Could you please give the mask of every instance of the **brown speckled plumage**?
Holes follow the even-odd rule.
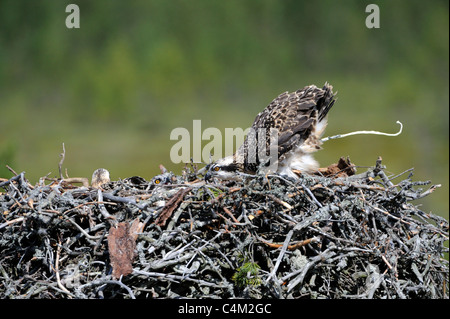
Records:
[[[252,126],[256,139],[247,138],[232,157],[232,161],[226,158],[216,162],[222,170],[229,172],[233,170],[253,174],[263,165],[268,165],[268,160],[262,164],[257,156],[256,161],[250,161],[247,155],[251,147],[255,148],[259,139],[258,128],[265,128],[265,145],[266,155],[269,155],[270,130],[276,128],[278,141],[277,152],[277,161],[285,169],[287,165],[299,165],[302,156],[305,156],[304,160],[309,161],[306,166],[314,167],[316,163],[309,154],[319,149],[321,144],[320,138],[326,126],[326,115],[335,102],[331,84],[326,83],[323,87],[319,88],[314,85],[307,86],[292,93],[284,92],[276,98],[261,112],[257,115]],[[214,171],[210,175],[217,175]]]
[[[326,82],[323,88],[318,88],[314,85],[310,85],[291,93],[285,92],[281,94],[276,98],[261,112],[255,118],[252,128],[257,132],[257,128],[264,127],[266,130],[266,140],[269,141],[270,128],[274,128],[278,130],[278,160],[282,161],[286,153],[299,146],[303,143],[307,143],[313,148],[320,149],[320,140],[311,134],[318,122],[323,120],[334,103],[334,96],[331,85]],[[248,147],[248,140],[247,138],[234,155],[237,163],[244,163],[243,170],[250,173],[254,173],[257,168],[257,163],[247,163],[245,154]]]

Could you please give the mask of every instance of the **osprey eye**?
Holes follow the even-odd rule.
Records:
[[[219,171],[220,169],[219,165],[218,167],[217,165],[215,168],[214,166],[214,171]]]
[[[154,182],[156,184],[158,184],[162,181],[160,179],[156,179]]]

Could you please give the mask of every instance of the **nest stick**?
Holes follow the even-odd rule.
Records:
[[[386,133],[372,130],[368,131],[365,130],[352,132],[344,134],[339,134],[334,136],[328,137],[321,139],[322,142],[325,142],[334,139],[342,138],[354,135],[360,135],[364,134],[373,135],[394,136],[397,136],[401,134],[403,129],[403,125],[400,121],[396,121],[396,123],[400,125],[400,130],[396,133]]]

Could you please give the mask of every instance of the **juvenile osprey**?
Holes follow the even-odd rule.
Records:
[[[234,179],[239,178],[239,173],[255,174],[259,171],[265,173],[275,173],[296,179],[299,177],[291,170],[296,170],[306,173],[318,171],[319,165],[311,154],[321,148],[321,137],[327,125],[327,114],[335,101],[331,86],[327,82],[322,88],[317,88],[314,84],[291,93],[284,92],[275,99],[261,112],[256,117],[250,131],[254,132],[251,138],[248,134],[243,143],[233,155],[220,159],[208,166],[205,181],[217,176],[222,179]],[[267,158],[271,150],[274,155],[269,162]],[[261,145],[266,149],[261,152]],[[273,137],[277,143],[273,143]],[[250,155],[256,153],[256,157]]]

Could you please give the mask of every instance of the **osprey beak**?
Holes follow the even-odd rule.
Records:
[[[204,178],[206,182],[210,181],[212,179],[212,175],[208,170]]]

